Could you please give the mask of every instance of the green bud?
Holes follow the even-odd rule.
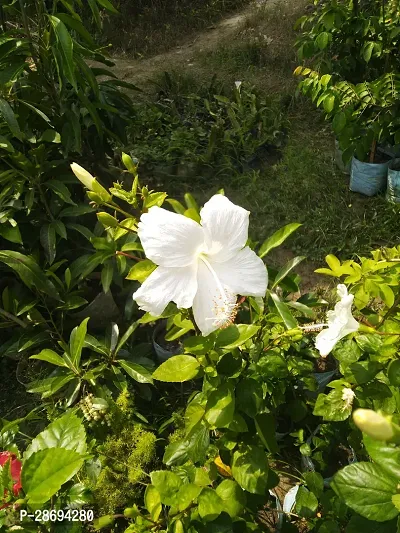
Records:
[[[353,414],[353,419],[357,427],[362,431],[373,439],[383,441],[390,441],[395,435],[394,428],[390,416],[386,416],[386,417],[379,413],[369,409],[357,409]]]
[[[138,508],[135,504],[133,507],[127,508],[124,511],[124,515],[126,518],[130,518],[135,519],[138,515],[139,517],[140,513]]]
[[[97,518],[99,519],[94,520],[93,525],[95,530],[99,530],[107,527],[111,527],[114,523],[115,519],[113,515],[104,515],[104,516]]]
[[[174,526],[174,533],[184,533],[184,528],[182,523],[179,519],[175,521]]]
[[[95,180],[94,181],[92,187],[93,192],[99,195],[100,198],[105,202],[110,202],[112,198],[110,194],[100,183]]]
[[[136,174],[137,168],[137,164],[135,164],[132,158],[128,154],[124,153],[122,153],[122,161],[124,165],[129,172],[133,174]]]
[[[88,194],[87,195],[90,200],[94,202],[98,205],[101,205],[103,202],[102,198],[96,193],[91,191],[86,193]]]
[[[105,227],[117,227],[118,225],[118,220],[107,212],[99,212],[101,213],[97,213],[97,217],[100,223]]]
[[[17,506],[25,505],[23,504],[27,503],[27,499],[19,499],[15,501],[14,504],[15,506],[19,505]]]

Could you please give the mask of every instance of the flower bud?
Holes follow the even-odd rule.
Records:
[[[72,163],[71,166],[72,171],[75,175],[87,189],[92,190],[93,190],[93,183],[95,182],[95,178],[87,171],[82,167],[76,163]]]
[[[369,409],[357,409],[353,414],[353,419],[358,428],[373,439],[383,441],[389,441],[396,435],[390,417],[386,417],[381,414]]]
[[[137,168],[137,162],[136,165],[131,156],[123,152],[122,155],[122,161],[124,165],[129,172],[133,174],[136,174]]]
[[[124,512],[124,516],[127,518],[130,518],[135,519],[140,513],[138,508],[135,504],[133,507],[129,508],[125,508]]]
[[[101,213],[97,213],[97,217],[100,223],[105,227],[117,227],[118,225],[118,220],[107,212],[99,212]]]
[[[103,529],[104,528],[113,526],[115,519],[113,515],[104,515],[95,520],[94,521],[93,525],[95,530]]]

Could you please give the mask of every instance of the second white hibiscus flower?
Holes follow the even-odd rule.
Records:
[[[141,216],[138,232],[146,256],[158,266],[133,295],[140,308],[156,316],[161,315],[169,302],[174,301],[179,308],[186,309],[192,307],[195,321],[201,332],[205,336],[216,330],[229,324],[235,316],[237,307],[237,295],[260,297],[264,297],[267,289],[268,279],[267,271],[264,263],[246,244],[248,237],[249,212],[233,203],[221,194],[216,194],[206,203],[200,212],[201,220],[200,224],[185,216],[171,212],[159,207],[153,207],[146,213]]]

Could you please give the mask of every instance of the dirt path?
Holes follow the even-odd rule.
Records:
[[[240,29],[248,16],[258,7],[263,7],[268,8],[277,5],[292,5],[296,3],[296,0],[257,0],[241,12],[230,16],[213,26],[199,33],[182,45],[174,48],[167,52],[145,59],[137,59],[117,57],[113,57],[115,65],[111,70],[122,80],[139,85],[143,85],[156,74],[167,70],[169,71],[184,67],[189,69],[195,66],[195,55],[200,52],[203,53],[216,48],[218,43],[226,41]]]

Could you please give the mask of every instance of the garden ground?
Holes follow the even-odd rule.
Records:
[[[266,95],[276,97],[284,108],[290,124],[287,141],[280,160],[264,165],[258,177],[251,182],[246,178],[230,183],[213,178],[205,187],[192,179],[190,183],[180,182],[178,188],[174,182],[159,183],[172,195],[179,198],[189,189],[201,203],[222,186],[230,198],[251,210],[251,233],[254,238],[261,241],[281,226],[294,221],[305,223],[289,242],[289,248],[270,258],[278,264],[296,255],[306,255],[309,259],[298,267],[298,272],[302,277],[304,290],[316,289],[321,283],[313,271],[329,252],[345,258],[355,252],[363,254],[382,245],[392,245],[396,242],[397,224],[397,210],[386,202],[383,197],[369,198],[348,191],[348,176],[337,170],[334,160],[334,138],[330,127],[313,105],[296,94],[296,80],[292,73],[297,64],[296,55],[293,46],[297,35],[293,26],[306,9],[307,1],[273,0],[264,3],[256,2],[240,12],[229,16],[216,25],[189,39],[186,43],[167,52],[140,60],[114,56],[114,71],[121,79],[135,84],[144,90],[144,98],[151,97],[155,87],[160,87],[164,71],[168,71],[182,86],[204,83],[216,74],[220,80],[232,85],[239,80],[254,85]]]

